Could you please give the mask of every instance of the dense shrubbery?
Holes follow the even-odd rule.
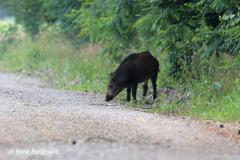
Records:
[[[236,0],[147,0],[149,1],[142,0],[138,1],[132,0],[118,0],[114,1],[110,0],[82,0],[78,1],[72,0],[68,1],[50,0],[35,0],[37,1],[28,0],[18,1],[18,5],[14,5],[16,0],[1,1],[2,4],[8,7],[11,12],[16,18],[17,22],[23,24],[28,32],[34,35],[38,33],[40,28],[45,25],[58,25],[65,34],[79,42],[95,42],[100,43],[106,46],[106,51],[116,57],[122,56],[125,51],[134,50],[142,50],[147,49],[156,52],[162,52],[167,54],[170,64],[169,73],[175,77],[187,77],[182,75],[188,75],[187,78],[192,77],[199,77],[208,70],[207,64],[208,59],[214,56],[218,57],[223,53],[235,55],[239,53],[240,45],[240,1]]]

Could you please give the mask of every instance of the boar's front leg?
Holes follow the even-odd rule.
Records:
[[[146,96],[148,88],[148,81],[146,80],[143,85],[143,96]]]
[[[130,101],[131,99],[131,87],[128,87],[127,90],[127,101]]]
[[[157,95],[157,85],[156,84],[157,76],[154,76],[151,78],[153,90],[153,99],[156,99]]]
[[[138,84],[136,83],[132,85],[132,96],[134,100],[136,100],[137,88]]]

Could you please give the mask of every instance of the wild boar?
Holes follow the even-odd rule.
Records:
[[[144,52],[131,54],[124,59],[120,64],[118,68],[112,73],[110,75],[110,81],[109,83],[105,101],[110,101],[119,94],[122,90],[126,88],[127,90],[127,101],[131,101],[131,93],[134,100],[136,100],[136,96],[138,83],[144,82],[143,85],[143,96],[147,96],[146,95],[148,88],[148,79],[151,79],[152,84],[153,88],[153,98],[154,100],[157,96],[157,85],[156,83],[158,75],[159,69],[159,63],[157,59],[151,55],[151,53],[147,51]]]

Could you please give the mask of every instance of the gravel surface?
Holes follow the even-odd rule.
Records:
[[[113,159],[120,160],[135,159],[139,160],[144,159],[153,159],[174,160],[179,159],[186,160],[188,159],[199,160],[207,159],[240,160],[240,124],[222,124],[215,122],[196,121],[186,117],[176,117],[147,113],[131,109],[126,106],[122,106],[115,103],[104,103],[104,96],[97,94],[57,90],[52,88],[36,79],[27,76],[5,73],[0,73],[0,160],[23,159],[52,159],[83,160],[87,159],[94,160],[104,160]]]

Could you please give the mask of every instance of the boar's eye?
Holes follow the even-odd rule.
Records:
[[[117,85],[114,83],[110,83],[108,86],[108,88],[112,88],[112,89]]]
[[[113,73],[111,75],[111,79],[110,77],[111,81],[113,81],[113,82],[117,80],[117,75]]]
[[[114,76],[112,78],[113,81],[116,81],[117,78]]]
[[[114,82],[114,81],[113,77],[110,77],[110,82]]]

